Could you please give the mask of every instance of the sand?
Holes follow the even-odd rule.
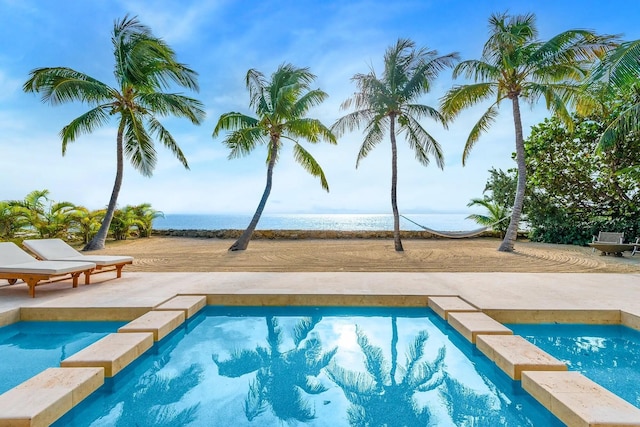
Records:
[[[125,271],[164,272],[206,272],[227,271],[310,272],[333,271],[357,272],[361,271],[436,272],[560,272],[583,273],[640,273],[640,254],[632,257],[629,251],[623,257],[603,256],[588,247],[548,244],[518,241],[514,253],[497,252],[500,240],[495,238],[453,239],[403,239],[405,251],[401,253],[394,252],[392,239],[254,240],[245,251],[231,252],[226,251],[234,240],[154,236],[150,238],[134,239],[116,242],[108,241],[106,249],[94,253],[103,254],[129,255],[135,258],[134,265],[125,267]]]

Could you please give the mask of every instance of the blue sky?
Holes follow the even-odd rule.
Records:
[[[459,52],[462,59],[478,59],[487,36],[487,20],[493,12],[536,13],[540,39],[546,39],[569,28],[585,28],[608,34],[621,34],[625,40],[640,39],[640,2],[621,0],[603,2],[594,0],[522,1],[373,0],[363,1],[271,1],[203,0],[199,1],[29,0],[0,0],[0,151],[0,200],[21,199],[32,190],[48,189],[54,201],[68,201],[94,209],[106,207],[115,175],[115,121],[69,145],[65,157],[61,153],[60,129],[89,108],[79,103],[56,106],[41,103],[38,95],[24,93],[21,88],[32,68],[63,65],[83,72],[113,86],[113,55],[110,36],[114,21],[128,14],[135,15],[176,51],[179,60],[199,72],[200,93],[192,95],[204,102],[208,116],[200,127],[175,118],[162,119],[188,158],[191,170],[186,170],[159,144],[159,162],[152,178],[146,178],[127,166],[118,205],[147,203],[166,213],[253,213],[264,188],[266,151],[262,148],[245,158],[227,160],[228,149],[210,136],[220,114],[231,111],[250,113],[244,75],[252,67],[268,76],[284,61],[309,69],[318,76],[314,86],[328,92],[329,99],[309,113],[329,126],[344,113],[338,106],[356,90],[350,79],[354,74],[381,69],[382,54],[401,36],[442,53]],[[514,135],[510,104],[502,104],[499,119],[476,145],[464,168],[460,158],[469,130],[484,109],[479,107],[465,112],[445,130],[435,122],[422,123],[442,145],[446,162],[444,170],[421,166],[400,140],[398,202],[401,213],[467,212],[469,199],[481,196],[491,167],[506,169],[516,166],[510,156],[514,149]],[[390,212],[390,143],[381,143],[355,170],[355,162],[362,135],[356,132],[344,135],[336,146],[304,144],[324,168],[331,190],[329,194],[293,160],[290,150],[285,149],[275,170],[273,188],[265,213]],[[421,102],[433,106],[453,83],[450,71],[444,71]],[[524,132],[548,115],[542,106],[523,107]]]

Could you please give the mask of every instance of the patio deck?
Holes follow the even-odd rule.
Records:
[[[524,322],[621,323],[640,329],[640,274],[530,273],[260,273],[253,272],[161,273],[130,272],[119,279],[101,278],[90,284],[71,289],[63,282],[43,286],[36,298],[30,298],[25,283],[0,288],[0,325],[22,320],[72,320],[77,319],[108,320],[134,320],[178,295],[206,296],[207,304],[240,305],[309,305],[428,306],[428,297],[447,297],[456,296],[501,322]],[[561,420],[569,425],[599,426],[604,425],[640,426],[640,410],[586,378],[581,382],[569,381],[566,372],[542,372],[542,379],[536,379],[539,372],[526,371],[521,374],[528,380],[526,389]],[[29,414],[6,418],[10,424],[18,419],[29,420],[25,425],[38,425],[37,421],[50,416],[52,420],[58,418],[57,403],[53,402],[45,408],[32,408]],[[149,315],[178,313],[184,318],[184,312],[156,311]],[[520,360],[531,355],[517,353],[509,357]],[[450,315],[483,315],[463,312]]]

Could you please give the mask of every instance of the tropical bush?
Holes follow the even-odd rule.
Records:
[[[49,190],[33,190],[22,200],[6,200],[0,201],[0,240],[17,241],[24,238],[62,238],[69,241],[80,241],[85,244],[91,240],[98,231],[105,215],[105,210],[90,210],[85,207],[68,202],[57,202],[49,199]],[[150,237],[153,226],[153,219],[163,217],[163,213],[155,210],[147,203],[133,206],[126,206],[121,209],[117,209],[110,230],[111,237],[116,240],[122,240],[132,236]]]

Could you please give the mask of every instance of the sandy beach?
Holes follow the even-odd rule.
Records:
[[[107,247],[95,254],[121,254],[135,257],[134,265],[126,267],[125,271],[156,272],[229,272],[233,271],[266,272],[465,272],[634,273],[640,273],[640,254],[632,257],[630,252],[626,252],[623,257],[603,256],[588,247],[549,244],[517,241],[515,253],[505,253],[497,251],[500,239],[491,238],[459,239],[403,239],[405,253],[396,253],[393,249],[393,241],[385,239],[253,240],[246,251],[234,252],[226,251],[234,240],[154,236],[150,238],[134,239],[107,243]]]

